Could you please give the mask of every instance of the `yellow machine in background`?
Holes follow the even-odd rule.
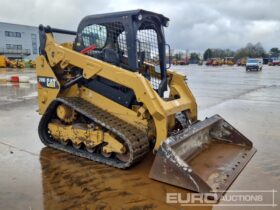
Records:
[[[25,63],[23,59],[17,59],[16,63],[16,67],[19,68],[25,68]]]
[[[218,66],[219,64],[218,59],[214,58],[212,60],[212,66]]]
[[[8,60],[7,63],[7,67],[14,68],[22,68],[20,69],[25,68],[25,64],[24,60],[20,59],[16,59],[12,60]]]
[[[118,168],[127,168],[142,160],[149,151],[153,150],[156,156],[149,176],[154,179],[202,193],[208,193],[212,192],[219,197],[227,189],[256,151],[249,140],[218,115],[206,119],[202,121],[197,121],[197,106],[196,101],[186,82],[186,76],[168,69],[165,58],[172,58],[166,55],[166,46],[163,28],[167,26],[169,19],[160,14],[142,10],[86,16],[81,22],[77,32],[43,26],[39,26],[40,40],[40,55],[36,60],[36,69],[38,81],[38,98],[39,112],[42,116],[38,130],[41,141],[47,146]],[[61,33],[73,36],[73,44],[58,44],[54,39],[53,33]]]
[[[13,68],[17,68],[17,60],[10,60],[9,65],[9,67]]]
[[[7,60],[5,56],[1,55],[0,56],[0,68],[6,68],[7,66]]]
[[[35,60],[29,60],[28,63],[30,68],[36,68],[36,64]]]
[[[240,66],[245,66],[247,61],[247,58],[242,58],[238,60],[237,65]]]
[[[236,64],[235,63],[234,57],[225,57],[224,62],[225,66],[226,65],[232,66]]]
[[[212,61],[212,66],[219,66],[223,65],[224,62],[223,59],[219,58],[213,58]]]

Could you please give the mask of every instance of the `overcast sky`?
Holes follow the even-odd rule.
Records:
[[[207,47],[214,48],[224,48],[237,49],[244,46],[249,42],[255,43],[260,41],[268,51],[271,47],[280,47],[280,0],[268,0],[264,1],[252,0],[229,0],[225,1],[221,0],[175,0],[161,0],[159,1],[147,0],[57,0],[53,1],[49,0],[29,0],[11,1],[1,0],[0,15],[0,21],[5,22],[33,25],[45,24],[50,26],[76,30],[79,21],[86,15],[93,14],[134,9],[145,9],[160,13],[170,18],[169,26],[166,30],[167,42],[174,48],[187,49],[191,51],[204,51]]]

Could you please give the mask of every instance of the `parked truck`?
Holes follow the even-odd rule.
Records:
[[[248,58],[246,64],[246,71],[261,71],[263,66],[263,62],[262,59],[254,58]]]

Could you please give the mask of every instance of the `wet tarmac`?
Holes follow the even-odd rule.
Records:
[[[188,83],[197,100],[200,120],[217,113],[223,117],[251,140],[258,151],[229,189],[233,191],[252,191],[257,192],[263,196],[264,201],[259,203],[255,202],[260,207],[242,205],[237,207],[232,205],[226,206],[230,202],[223,200],[216,206],[183,206],[179,203],[166,203],[167,193],[179,193],[186,197],[191,192],[149,179],[148,175],[153,159],[153,154],[149,154],[140,164],[128,170],[120,170],[47,148],[40,142],[37,132],[37,128],[40,117],[37,112],[36,95],[36,86],[34,82],[18,85],[7,83],[0,83],[0,209],[128,209],[272,209],[272,190],[279,191],[274,193],[274,204],[279,204],[273,209],[280,209],[280,155],[279,151],[280,145],[280,67],[271,67],[265,66],[263,72],[247,72],[241,67],[211,67],[191,65],[189,66],[176,66],[172,68],[188,75]],[[0,70],[0,76],[8,74],[20,74],[27,75],[34,80],[35,74],[30,70],[25,71],[5,70]],[[230,191],[225,195],[231,195]],[[258,204],[267,204],[262,206]]]

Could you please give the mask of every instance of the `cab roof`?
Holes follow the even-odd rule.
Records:
[[[85,17],[84,19],[89,19],[87,18],[94,19],[99,19],[110,18],[114,18],[128,16],[137,16],[141,14],[142,15],[148,15],[157,16],[159,17],[165,22],[169,21],[169,18],[166,17],[161,14],[145,10],[141,9],[136,9],[138,10],[133,10],[117,12],[108,13],[98,14],[90,15]]]
[[[116,12],[100,14],[90,15],[83,18],[80,23],[78,27],[78,33],[83,30],[83,28],[94,23],[99,24],[107,22],[107,23],[119,21],[122,22],[126,21],[127,23],[131,22],[127,20],[133,20],[131,21],[137,20],[137,18],[140,14],[144,18],[148,17],[152,17],[158,20],[163,26],[167,26],[169,19],[161,14],[155,13],[153,12],[140,9],[135,10],[125,11],[120,12]]]

